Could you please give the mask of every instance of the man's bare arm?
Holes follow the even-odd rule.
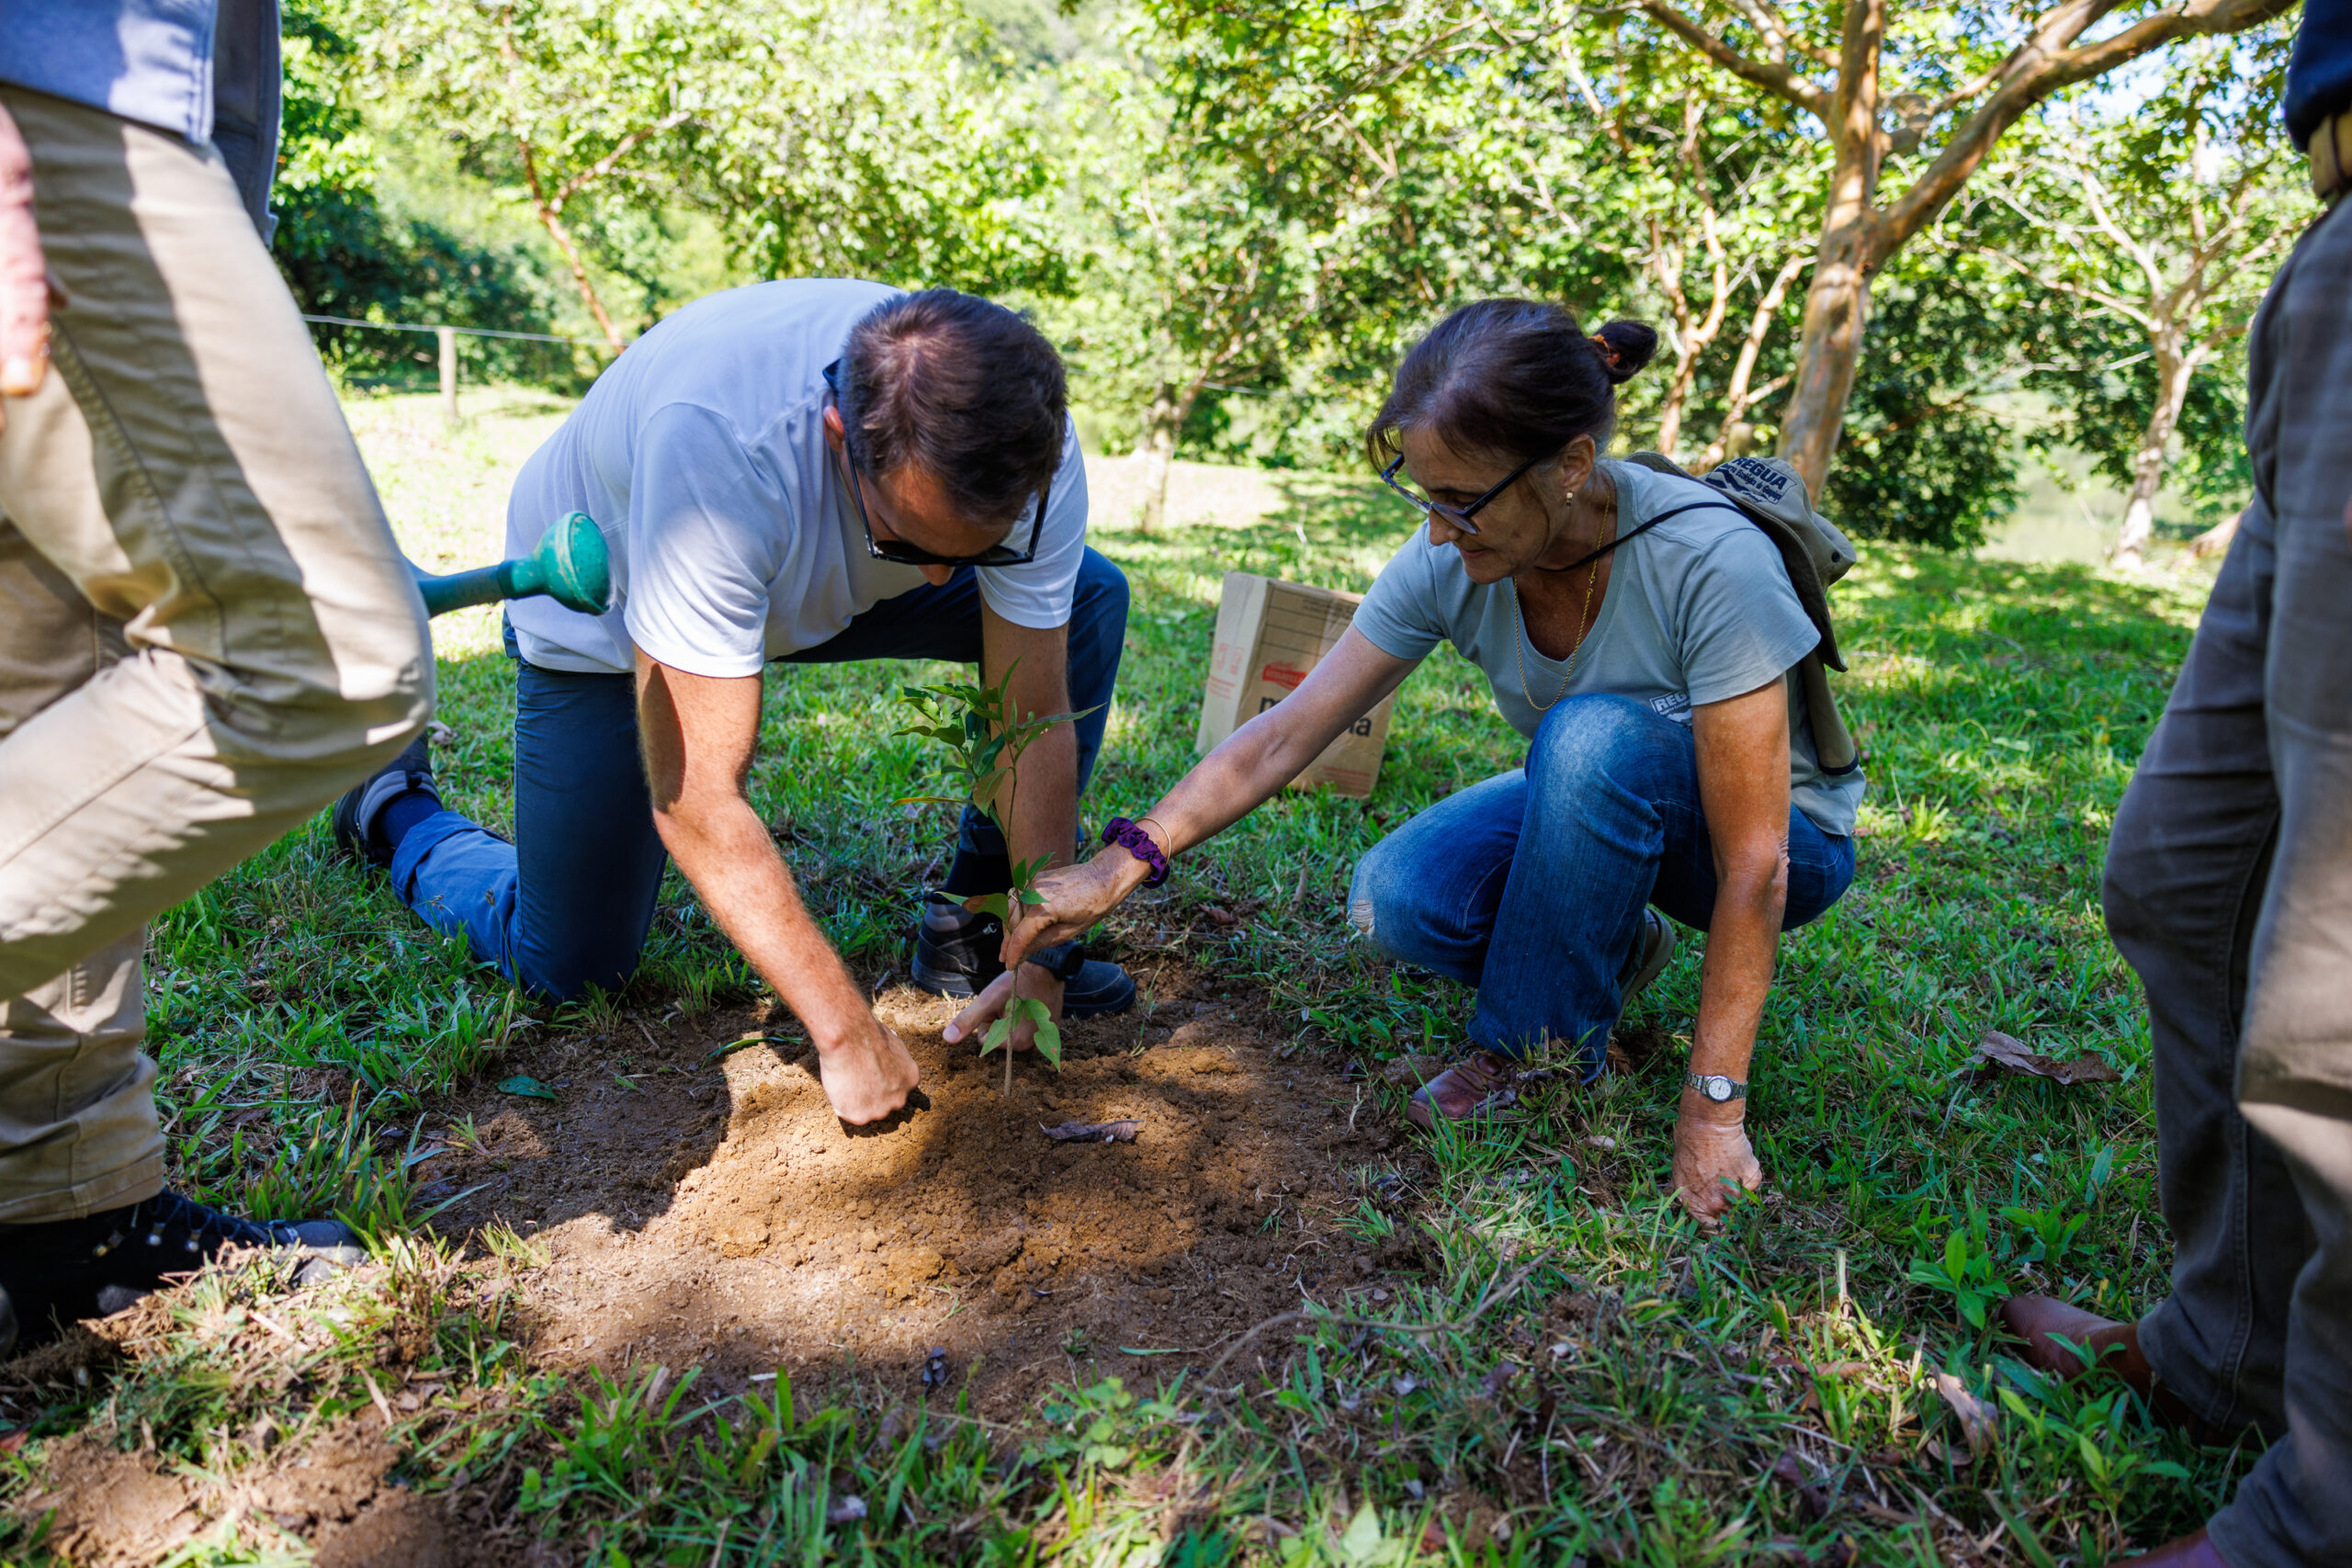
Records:
[[[1077,830],[1077,740],[1074,723],[1056,725],[1025,750],[1018,761],[1007,843],[1012,863],[1044,857],[1051,866],[1071,863]],[[982,680],[992,684],[1012,671],[1011,696],[1014,710],[1023,718],[1070,711],[1067,675],[1067,626],[1041,629],[1021,627],[982,605]],[[982,1030],[1001,1014],[1012,995],[1012,986],[1001,977],[982,991],[945,1029],[945,1039],[956,1043]],[[1032,964],[1020,976],[1021,995],[1045,1002],[1052,1017],[1060,1018],[1064,982]],[[1016,1050],[1027,1050],[1034,1041],[1035,1026],[1025,1021],[1017,1027],[1012,1043]],[[1004,800],[994,802],[1002,818]]]
[[[1047,731],[1024,751],[1017,764],[1018,792],[1009,826],[1008,847],[1014,862],[1050,855],[1052,864],[1069,864],[1077,830],[1077,739],[1074,723],[1063,723]],[[1071,711],[1067,674],[1067,626],[1041,629],[1018,626],[982,606],[983,680],[991,683],[1012,671],[1011,698],[1023,718]]]
[[[637,659],[639,727],[657,828],[663,844],[726,934],[808,1027],[820,1056],[825,1089],[842,1120],[857,1124],[882,1119],[900,1108],[920,1076],[902,1043],[875,1018],[865,998],[799,898],[791,874],[745,793],[760,716],[761,677],[718,678],[689,675],[639,652]]]

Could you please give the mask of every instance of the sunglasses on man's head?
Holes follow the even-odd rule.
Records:
[[[1476,514],[1532,468],[1539,459],[1531,458],[1515,468],[1475,500],[1460,507],[1434,501],[1402,483],[1396,478],[1405,459],[1401,452],[1381,471],[1380,479],[1426,516],[1442,518],[1451,525],[1476,537],[1480,532],[1473,520]]]

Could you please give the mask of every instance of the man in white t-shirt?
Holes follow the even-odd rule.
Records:
[[[928,898],[912,969],[919,985],[960,997],[1003,985],[994,921],[965,913],[957,900],[1008,886],[1008,857],[1069,856],[1077,839],[1077,799],[1100,747],[1124,638],[1127,590],[1120,571],[1085,544],[1086,484],[1059,356],[1035,328],[1004,307],[944,288],[911,295],[865,281],[797,279],[708,296],[661,323],[623,354],[519,475],[509,505],[509,553],[525,553],[550,521],[577,509],[600,525],[614,560],[614,604],[596,617],[535,598],[510,606],[508,648],[518,662],[513,843],[441,807],[422,741],[338,806],[335,830],[348,851],[386,870],[410,907],[528,989],[559,999],[626,982],[639,960],[665,859],[673,858],[723,931],[809,1028],[834,1109],[849,1122],[879,1120],[903,1104],[917,1070],[801,904],[789,872],[743,789],[758,735],[763,665],[903,657],[977,662],[989,682],[1012,669],[1014,697],[1029,714],[1091,710],[1024,752],[1010,846],[985,818],[967,810],[944,891]],[[1022,989],[1076,1017],[1124,1009],[1136,989],[1125,972],[1069,950],[1046,954]]]

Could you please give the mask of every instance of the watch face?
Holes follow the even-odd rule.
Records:
[[[1732,1082],[1727,1077],[1721,1075],[1705,1075],[1702,1080],[1702,1091],[1710,1100],[1718,1102],[1726,1102],[1732,1098]]]

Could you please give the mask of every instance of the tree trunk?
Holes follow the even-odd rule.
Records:
[[[1657,451],[1670,458],[1674,457],[1679,441],[1685,403],[1694,376],[1699,345],[1694,339],[1690,322],[1678,322],[1676,360],[1660,412]]]
[[[2169,333],[2152,334],[2152,348],[2158,372],[2158,396],[2134,457],[2132,483],[2120,533],[2109,555],[2110,564],[2120,570],[2142,570],[2145,547],[2153,536],[2154,505],[2165,473],[2166,449],[2185,403],[2186,395],[2198,365],[2198,355],[2182,353],[2177,339]]]
[[[627,345],[601,301],[587,273],[581,253],[558,215],[542,204],[537,209],[542,222],[569,262],[579,292],[614,353],[618,355]]]
[[[1166,498],[1176,439],[1202,388],[1197,381],[1182,389],[1165,384],[1158,390],[1145,418],[1145,438],[1138,447],[1144,458],[1144,487],[1139,528],[1146,534],[1157,533],[1165,524]]]
[[[569,263],[580,294],[616,355],[627,347],[594,289],[577,245],[561,220],[560,202],[550,199],[544,191],[531,146],[518,136],[517,141],[535,212]]]
[[[1166,495],[1171,465],[1175,431],[1173,423],[1154,419],[1149,424],[1142,449],[1144,459],[1143,493],[1139,527],[1146,534],[1158,534],[1165,524]]]
[[[1749,405],[1778,388],[1780,378],[1762,389],[1751,389],[1754,370],[1763,344],[1790,285],[1804,265],[1802,257],[1792,257],[1785,263],[1755,307],[1727,387],[1724,416],[1716,436],[1699,459],[1693,471],[1703,472],[1731,457],[1745,455],[1755,430],[1745,417]]]
[[[1883,41],[1885,0],[1850,0],[1845,13],[1838,87],[1826,123],[1836,152],[1823,227],[1806,297],[1793,389],[1782,423],[1779,454],[1795,467],[1817,502],[1838,441],[1844,409],[1854,382],[1866,324],[1871,277],[1883,259],[1874,203],[1877,179],[1880,51]]]
[[[1815,257],[1813,282],[1808,288],[1793,389],[1782,423],[1778,453],[1795,467],[1817,502],[1841,433],[1843,413],[1855,380],[1867,321],[1871,259],[1869,218],[1862,214],[1841,231],[1826,231]]]

